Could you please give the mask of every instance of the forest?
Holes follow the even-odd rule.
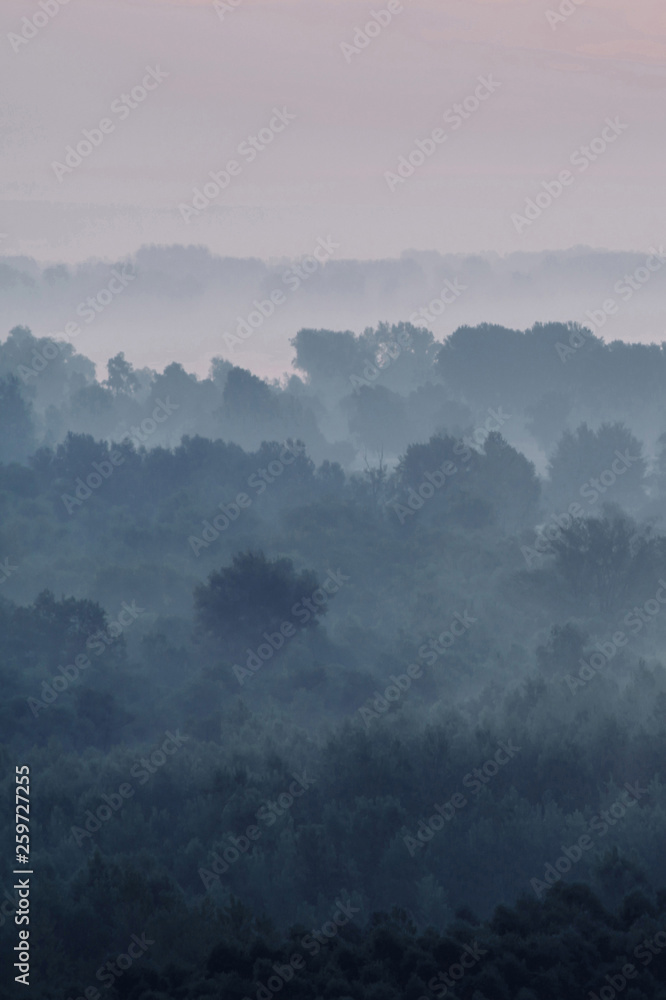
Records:
[[[666,346],[610,342],[577,323],[537,324],[525,331],[490,325],[462,326],[441,342],[424,325],[382,323],[359,332],[301,328],[292,339],[293,374],[271,381],[218,356],[204,379],[172,361],[161,373],[114,355],[102,372],[70,342],[14,327],[0,346],[0,494],[1,743],[3,796],[10,799],[17,766],[30,767],[31,995],[39,1000],[272,1000],[433,1000],[666,999],[666,612]],[[4,956],[15,946],[14,813],[2,810],[0,937]],[[0,997],[18,997],[10,974]]]

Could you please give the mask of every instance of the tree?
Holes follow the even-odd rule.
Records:
[[[6,463],[15,461],[22,462],[35,450],[35,439],[31,405],[23,398],[17,377],[11,374],[0,380],[0,460]]]
[[[526,426],[528,430],[543,449],[550,451],[555,445],[568,418],[571,408],[571,400],[565,393],[552,391],[547,393],[540,399],[525,408]]]
[[[623,423],[603,423],[596,432],[583,423],[575,432],[567,430],[560,440],[549,462],[549,493],[551,506],[565,511],[572,502],[577,502],[585,509],[605,501],[619,504],[632,511],[645,501],[645,480],[647,464],[643,455],[643,446]]]
[[[498,431],[491,431],[483,444],[483,454],[473,470],[471,485],[475,493],[494,506],[497,523],[507,531],[514,531],[533,521],[542,490],[533,465],[522,453],[510,446]]]
[[[571,622],[567,622],[564,626],[555,625],[551,629],[550,635],[546,644],[538,646],[536,650],[537,662],[541,670],[549,676],[558,675],[570,670],[579,668],[579,662],[584,653],[586,638],[585,633],[577,626]]]
[[[469,448],[466,452],[463,444],[450,435],[436,434],[432,436],[426,444],[410,444],[398,464],[396,471],[398,482],[403,489],[418,489],[428,475],[447,463],[456,468],[456,475],[463,459],[469,455]]]
[[[361,386],[359,392],[349,396],[346,401],[349,417],[349,428],[352,433],[358,436],[363,444],[375,451],[386,449],[394,452],[406,446],[409,440],[410,430],[407,419],[405,400],[399,395],[383,386],[379,385],[373,387]]]
[[[312,597],[319,587],[316,575],[310,571],[297,572],[289,558],[267,559],[263,552],[247,552],[235,555],[230,566],[210,575],[207,582],[196,587],[194,595],[196,621],[202,631],[233,648],[240,642],[260,641],[263,633],[278,629],[286,622],[300,626],[313,627],[320,616],[326,613],[326,604],[314,604]]]
[[[223,406],[226,416],[232,419],[244,419],[251,418],[257,420],[274,418],[277,414],[277,407],[274,395],[269,386],[264,381],[245,369],[234,367],[228,372],[223,393]]]
[[[63,442],[53,451],[42,447],[33,457],[31,464],[42,481],[45,487],[51,486],[70,490],[75,488],[75,482],[78,476],[85,479],[89,474],[95,472],[95,463],[109,462],[110,454],[113,450],[106,441],[97,440],[90,434],[77,434],[70,431]]]
[[[290,342],[296,353],[293,363],[294,367],[306,373],[312,382],[326,382],[338,378],[347,381],[350,375],[355,374],[365,363],[373,360],[373,353],[368,344],[363,346],[351,331],[337,332],[321,329],[301,329]]]
[[[131,364],[125,358],[124,352],[120,352],[114,357],[109,359],[107,363],[107,369],[108,377],[104,384],[116,394],[124,394],[131,395],[139,389],[140,385],[140,381]]]
[[[513,531],[534,516],[540,493],[540,487],[532,463],[507,443],[498,432],[493,431],[486,437],[481,450],[466,439],[458,440],[449,435],[433,435],[427,444],[411,444],[395,470],[399,496],[404,504],[410,499],[418,505],[418,498],[414,501],[414,493],[434,497],[428,508],[439,515],[444,512],[458,523],[471,527],[479,527],[493,520],[505,530]]]
[[[44,661],[51,668],[66,662],[77,654],[85,652],[87,640],[107,629],[107,618],[103,608],[97,603],[88,599],[80,600],[70,596],[57,601],[52,592],[45,590],[39,593],[32,605],[13,609],[5,633],[5,653],[16,657],[22,668],[36,659]],[[109,644],[119,649],[123,641],[109,637]]]
[[[619,610],[626,601],[644,596],[664,568],[664,545],[662,539],[652,537],[649,529],[638,530],[636,523],[620,510],[606,507],[603,517],[576,518],[571,525],[549,543],[549,550],[555,557],[556,571],[561,577],[569,596],[585,607],[605,613]]]
[[[372,501],[374,505],[378,504],[380,499],[385,497],[388,478],[388,471],[383,459],[383,450],[380,450],[379,457],[379,462],[377,466],[371,466],[367,459],[367,455],[364,455],[364,475],[366,479]]]

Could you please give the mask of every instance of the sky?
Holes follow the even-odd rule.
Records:
[[[666,204],[660,196],[663,173],[666,7],[661,0],[408,0],[377,0],[242,0],[210,2],[166,0],[41,0],[53,14],[44,15],[37,0],[3,0],[0,10],[0,84],[2,163],[0,186],[0,254],[73,264],[91,257],[114,261],[147,245],[201,245],[222,256],[274,259],[310,254],[320,239],[338,242],[340,259],[393,258],[408,250],[460,253],[557,250],[580,246],[641,252],[664,241]],[[84,154],[65,162],[66,150],[83,141]],[[211,171],[229,182],[223,190],[209,179]],[[526,215],[527,200],[539,196],[541,206]],[[208,193],[193,205],[194,191],[208,183]],[[264,142],[242,146],[263,129]],[[152,90],[141,89],[149,69]],[[234,160],[233,176],[219,175]],[[105,118],[108,132],[94,132]],[[566,186],[556,181],[567,170]]]

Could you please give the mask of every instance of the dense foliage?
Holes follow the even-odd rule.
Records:
[[[629,345],[603,346],[588,334],[576,357],[563,361],[553,345],[568,342],[573,328],[547,326],[523,333],[487,327],[459,331],[440,346],[428,332],[404,325],[354,335],[302,330],[294,340],[299,377],[273,385],[218,359],[203,380],[172,364],[160,375],[111,358],[106,381],[97,382],[89,362],[64,346],[34,377],[21,370],[48,344],[17,328],[0,348],[2,449],[0,495],[2,795],[10,796],[16,763],[31,768],[33,996],[67,1000],[99,987],[100,996],[150,1000],[287,996],[352,1000],[455,996],[478,1000],[552,1000],[622,987],[627,1000],[664,997],[666,930],[666,792],[662,774],[666,757],[666,539],[663,532],[664,467],[655,370],[633,412],[622,393],[596,410],[582,390],[587,352],[631,372]],[[10,849],[0,856],[0,946],[7,955],[15,940]],[[102,967],[129,949],[141,952],[120,975]],[[463,961],[469,966],[457,986],[436,977]],[[13,844],[13,816],[3,811],[3,844]],[[566,406],[561,399],[563,370],[570,372]]]

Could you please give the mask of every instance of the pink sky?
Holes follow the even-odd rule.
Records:
[[[546,17],[562,0],[404,0],[404,9],[348,64],[340,48],[387,0],[365,3],[354,0],[244,0],[221,20],[210,2],[175,0],[72,0],[15,53],[8,36],[39,9],[37,0],[2,0],[0,27],[5,52],[0,64],[0,90],[4,120],[0,218],[1,252],[68,261],[128,254],[144,243],[196,243],[230,256],[296,256],[310,252],[319,237],[331,236],[340,243],[339,257],[392,257],[409,248],[449,252],[535,250],[579,245],[640,250],[664,241],[666,204],[661,196],[664,157],[666,8],[661,0],[587,0],[553,28]],[[213,172],[221,169],[246,137],[268,124],[275,106],[285,107],[297,117],[198,218],[185,225],[178,209]],[[121,122],[87,160],[59,183],[50,165],[107,115],[114,100],[140,82],[147,67],[159,65],[169,77]],[[474,92],[479,77],[490,75],[502,86],[491,96],[409,179],[392,193],[383,176],[442,122],[445,111]],[[629,126],[533,225],[518,233],[510,217],[570,163],[572,153],[599,135],[609,117]]]

